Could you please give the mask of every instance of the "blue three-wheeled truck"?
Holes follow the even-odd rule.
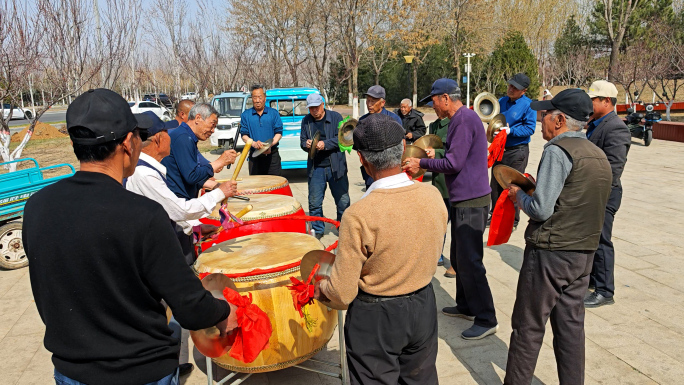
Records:
[[[23,246],[22,237],[22,218],[25,204],[29,197],[44,187],[74,174],[75,170],[71,164],[62,164],[46,167],[40,167],[35,159],[29,158],[25,158],[1,163],[0,167],[15,163],[34,163],[28,167],[0,175],[0,268],[9,269],[15,269],[27,266],[28,262]],[[44,171],[65,168],[68,173],[48,178],[44,177]]]

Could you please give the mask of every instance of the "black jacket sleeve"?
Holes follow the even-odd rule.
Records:
[[[617,187],[621,185],[620,180],[622,174],[627,160],[627,156],[631,143],[631,135],[629,130],[618,116],[614,115],[611,120],[606,122],[606,132],[603,140],[603,144],[602,148],[611,166],[613,181],[612,186]]]
[[[416,116],[413,120],[412,118],[412,123],[411,127],[408,128],[408,131],[412,133],[412,140],[415,140],[425,135],[426,131],[426,127],[421,115],[416,115]]]
[[[309,135],[309,123],[310,121],[309,116],[311,115],[307,115],[303,119],[301,123],[300,138],[300,147],[303,151],[308,152],[310,151],[307,147],[306,149],[306,143],[308,139],[311,139]]]
[[[159,205],[150,217],[148,236],[146,236],[143,244],[142,271],[144,278],[155,292],[159,293],[172,310],[175,318],[183,328],[190,330],[197,330],[206,328],[214,325],[228,317],[230,309],[226,301],[214,298],[208,291],[204,289],[200,281],[193,273],[184,260],[180,245],[175,233],[170,225],[168,215]]]

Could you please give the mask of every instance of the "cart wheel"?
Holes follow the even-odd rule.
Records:
[[[653,135],[651,130],[647,130],[644,135],[644,142],[645,146],[649,146],[651,143],[653,136]]]
[[[28,260],[23,246],[22,235],[22,222],[10,222],[0,227],[0,267],[7,269],[18,269],[28,265]]]

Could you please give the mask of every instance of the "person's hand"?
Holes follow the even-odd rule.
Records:
[[[504,131],[508,134],[506,135],[510,134],[510,132],[511,130],[509,125],[508,124],[504,127],[501,127],[500,129],[495,132],[494,136],[498,135],[501,131]]]
[[[235,161],[237,157],[237,153],[235,150],[231,149],[232,150],[227,150],[223,152],[219,158],[224,165],[233,164]]]
[[[321,285],[322,280],[319,280],[314,283],[314,299],[325,302],[330,302],[330,301],[322,292],[320,288],[320,283]]]
[[[508,195],[509,199],[513,201],[515,204],[517,197],[517,192],[521,190],[520,187],[514,184],[510,184],[508,188],[509,188]]]
[[[428,158],[433,159],[435,158],[435,150],[432,148],[428,147],[424,149],[426,150],[425,151],[428,157]]]
[[[310,148],[312,143],[312,140],[310,139],[309,138],[306,142],[306,148]]]
[[[410,133],[408,133],[405,135],[407,139],[412,139],[413,136],[412,133],[408,132]]]
[[[229,180],[218,185],[218,187],[224,194],[226,198],[234,196],[237,194],[237,181]]]
[[[317,144],[316,148],[320,151],[320,150],[324,150],[325,144],[324,146],[324,142],[320,141]]]
[[[420,170],[420,159],[416,158],[406,158],[402,165],[402,170],[408,173],[408,174],[412,176],[417,174]]]
[[[260,149],[263,145],[264,144],[260,141],[254,141],[251,146],[252,147],[256,149]]]
[[[262,153],[266,155],[271,154],[271,147],[270,147],[264,151],[264,152]]]
[[[230,309],[230,313],[228,317],[215,325],[220,331],[220,336],[222,337],[229,333],[238,327],[237,320],[237,306],[233,305],[234,304],[228,302]]]
[[[205,182],[203,186],[206,190],[212,190],[219,186],[218,182],[216,182],[216,180],[212,178],[205,181]]]
[[[201,224],[200,227],[200,231],[202,236],[205,236],[211,234],[215,232],[220,228],[216,226],[209,224]]]

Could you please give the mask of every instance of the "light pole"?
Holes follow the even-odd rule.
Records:
[[[405,61],[407,64],[407,76],[408,82],[409,98],[411,95],[411,76],[410,78],[411,70],[411,65],[413,60],[415,56],[411,55],[405,55],[404,57]]]
[[[470,59],[475,56],[477,55],[473,53],[464,53],[463,56],[467,58],[466,70],[467,74],[467,100],[466,107],[469,108],[470,106],[470,76],[471,68]]]

